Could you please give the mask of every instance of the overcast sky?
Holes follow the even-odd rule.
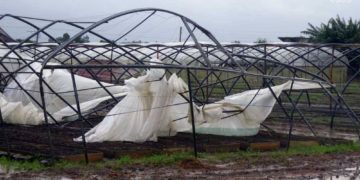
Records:
[[[277,37],[282,36],[298,36],[302,30],[306,29],[308,22],[316,25],[327,20],[331,17],[338,15],[346,18],[351,17],[355,19],[360,19],[360,0],[0,0],[0,14],[10,13],[18,15],[38,17],[53,19],[80,20],[98,20],[112,14],[126,10],[145,7],[153,7],[167,9],[183,14],[209,30],[221,41],[228,41],[239,40],[242,42],[252,42],[259,38],[265,38],[272,42],[278,41]]]

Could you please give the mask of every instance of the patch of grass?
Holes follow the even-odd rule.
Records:
[[[147,165],[156,166],[175,165],[185,160],[192,159],[194,159],[193,153],[189,152],[178,152],[180,153],[164,154],[155,154],[153,155],[136,158],[129,156],[124,156],[118,159],[112,160],[108,160],[100,162],[90,164],[90,166],[99,169],[105,168],[120,169],[125,166],[136,165],[140,165],[149,166]]]
[[[319,154],[336,153],[356,152],[360,152],[360,143],[349,143],[347,144],[326,145],[316,145],[308,147],[302,147],[290,148],[288,152],[287,153],[291,155],[301,154],[306,155],[315,155]]]
[[[130,156],[124,156],[122,157],[117,160],[116,159],[116,164],[119,166],[125,165],[129,165],[135,162],[134,161]]]
[[[349,144],[326,145],[316,145],[304,147],[299,147],[289,148],[289,150],[282,150],[266,152],[250,151],[252,150],[246,151],[231,152],[217,153],[201,153],[201,158],[211,161],[226,161],[238,159],[244,159],[248,160],[253,161],[261,160],[261,157],[271,157],[275,159],[281,159],[292,156],[299,155],[319,155],[333,153],[341,153],[356,152],[360,152],[360,143],[347,143]]]
[[[158,165],[170,165],[175,164],[187,159],[192,159],[193,157],[193,155],[191,153],[187,152],[179,152],[181,153],[165,154],[160,154],[147,157],[144,157],[137,160],[136,162],[141,164]]]
[[[65,161],[64,160],[56,161],[53,165],[49,166],[47,166],[36,159],[34,160],[17,160],[11,159],[7,157],[0,157],[0,164],[1,168],[3,168],[7,170],[14,169],[12,170],[25,171],[41,171],[46,170],[51,168],[58,169],[68,169],[84,167],[84,163],[80,163]]]
[[[37,160],[31,161],[20,161],[14,160],[4,157],[0,157],[0,166],[4,167],[8,169],[32,171],[40,171],[50,169],[70,169],[93,168],[97,169],[108,168],[116,169],[131,165],[141,165],[162,166],[175,165],[185,160],[194,159],[192,152],[177,152],[179,153],[165,154],[158,154],[136,158],[128,156],[124,156],[118,159],[99,162],[95,163],[91,163],[87,166],[83,163],[77,163],[65,161],[58,161],[48,168]],[[240,160],[246,160],[252,163],[261,162],[262,158],[267,157],[280,161],[291,156],[302,155],[318,155],[334,153],[339,153],[360,152],[360,143],[356,142],[357,143],[352,143],[332,145],[316,145],[304,147],[294,147],[287,150],[283,150],[264,152],[253,151],[251,150],[245,151],[229,152],[207,153],[199,153],[199,159],[211,162],[224,162]]]
[[[9,170],[10,169],[18,170],[35,171],[40,171],[45,169],[46,168],[41,162],[37,160],[29,161],[19,161],[10,159],[6,157],[0,157],[0,166],[5,169]]]
[[[84,167],[85,163],[83,162],[71,162],[63,160],[59,160],[61,161],[57,161],[49,168],[60,169],[71,169]]]

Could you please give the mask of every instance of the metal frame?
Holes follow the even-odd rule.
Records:
[[[344,98],[350,85],[359,77],[360,71],[350,64],[360,60],[360,44],[252,44],[220,44],[210,32],[190,19],[182,15],[166,10],[154,8],[145,8],[121,12],[108,17],[96,22],[75,22],[16,16],[8,14],[0,16],[0,22],[7,17],[23,23],[35,29],[35,32],[21,42],[17,43],[2,42],[2,48],[9,50],[0,60],[0,65],[4,70],[0,75],[1,89],[5,88],[9,81],[13,81],[43,110],[45,122],[48,132],[49,145],[53,156],[53,142],[51,126],[61,126],[66,130],[67,124],[58,123],[52,124],[48,123],[55,120],[45,106],[46,99],[45,94],[50,93],[55,95],[66,104],[72,108],[82,122],[90,127],[94,125],[88,120],[90,115],[100,111],[105,111],[119,101],[102,83],[101,73],[105,71],[110,73],[109,83],[121,84],[125,78],[136,76],[144,70],[151,68],[162,68],[169,72],[186,73],[189,90],[189,98],[193,131],[194,152],[197,156],[196,141],[196,136],[193,109],[193,103],[203,105],[225,96],[249,89],[269,88],[273,92],[271,86],[283,81],[302,81],[318,83],[322,88],[321,93],[330,98],[329,112],[333,115],[329,127],[334,128],[334,117],[339,116],[348,118],[358,133],[360,122],[358,112],[353,110]],[[181,20],[188,34],[184,43],[177,45],[155,44],[117,44],[118,40],[123,38],[136,29],[158,12],[170,14]],[[88,113],[81,113],[77,85],[74,75],[83,72],[90,78],[94,79],[112,98],[113,103],[98,107]],[[312,109],[310,101],[310,91],[302,91],[295,97],[292,88],[279,98],[274,95],[284,117],[289,122],[288,145],[291,139],[292,131],[296,113],[300,115],[300,120],[305,122],[310,131],[316,136],[316,132],[299,107],[301,97],[306,94],[309,109]],[[76,101],[76,109],[62,97],[62,92],[56,92],[44,79],[43,74],[44,70],[54,70],[56,69],[68,69],[71,73],[74,97]],[[149,14],[128,31],[113,40],[107,38],[94,29],[120,17],[134,13],[145,13]],[[16,75],[23,73],[23,69],[30,69],[39,79],[39,87],[40,100],[32,96],[30,92],[16,80]],[[61,24],[78,29],[78,33],[65,42],[59,43],[47,30],[57,24]],[[344,82],[342,89],[337,88],[333,85],[334,81],[332,73],[334,66],[341,66],[351,73],[351,77]],[[107,42],[99,45],[83,44],[75,44],[74,40],[87,33],[91,34]],[[332,58],[326,60],[326,64],[318,65],[308,56],[313,56],[315,51]],[[41,34],[53,40],[54,44],[34,43],[25,42]],[[196,29],[212,41],[207,44],[200,43],[194,33]],[[83,148],[86,162],[88,162],[87,144],[84,137],[85,124],[81,128],[83,140]],[[18,64],[18,69],[11,71],[5,66],[9,61]],[[155,56],[163,62],[156,65],[149,65],[149,59]],[[30,65],[35,62],[43,63],[40,71],[35,71]],[[18,52],[27,53],[33,59],[24,59]],[[32,21],[48,22],[48,24],[41,27]],[[303,62],[304,66],[293,65],[299,61]],[[253,79],[260,79],[262,83],[254,83]],[[87,60],[81,60],[79,56],[85,56]],[[124,59],[133,63],[129,64],[124,63]],[[188,43],[191,38],[194,43]],[[202,72],[206,72],[206,74],[197,75]],[[1,121],[1,128],[5,123]],[[214,92],[221,91],[220,95]],[[110,57],[105,53],[111,53]],[[121,70],[120,74],[117,70]],[[50,63],[55,62],[59,64]]]

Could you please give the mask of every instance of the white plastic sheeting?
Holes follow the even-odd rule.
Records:
[[[129,91],[126,97],[115,106],[106,116],[103,121],[85,134],[86,141],[90,142],[113,141],[128,141],[141,142],[147,140],[156,141],[159,134],[164,132],[168,133],[170,129],[180,129],[182,125],[180,124],[172,124],[171,120],[179,116],[175,111],[173,111],[175,99],[182,98],[177,94],[185,91],[187,86],[183,81],[174,74],[167,80],[165,76],[165,69],[151,69],[147,71],[146,75],[135,78],[131,78],[125,81],[125,85],[128,87]],[[81,141],[81,138],[77,138],[76,141]],[[181,114],[182,114],[187,111],[182,111]]]
[[[195,112],[196,128],[197,133],[233,136],[249,136],[257,134],[260,128],[260,124],[269,116],[276,102],[276,99],[269,88],[266,88],[258,90],[250,90],[237,94],[226,96],[223,100],[196,108]],[[277,97],[279,97],[282,91],[291,89],[295,90],[316,89],[322,88],[318,83],[299,81],[289,81],[283,84],[271,87],[272,90]],[[328,87],[325,84],[324,87]]]
[[[113,141],[131,141],[140,142],[149,140],[156,141],[158,136],[165,135],[173,135],[177,132],[190,131],[189,103],[178,94],[186,91],[187,85],[174,74],[167,81],[164,69],[150,69],[145,76],[130,79],[125,82],[126,86],[116,86],[112,84],[101,82],[115,97],[127,96],[110,111],[102,122],[86,133],[86,140],[90,142]],[[268,88],[247,91],[229,96],[220,101],[199,107],[194,104],[194,109],[197,133],[237,136],[246,136],[258,134],[261,123],[269,116],[276,102],[275,98]],[[4,96],[0,96],[0,102],[3,118],[6,122],[20,124],[31,124],[36,125],[44,122],[42,110],[13,80],[5,89]],[[65,116],[77,115],[71,107],[76,108],[71,75],[67,70],[44,70],[43,77],[50,87],[71,105],[70,107],[44,85],[45,97],[47,110],[58,122]],[[75,75],[81,110],[85,112],[95,107],[100,103],[111,98],[107,92],[95,80]],[[16,80],[34,97],[36,101],[41,102],[39,90],[39,77],[28,67],[16,76]],[[283,90],[292,88],[296,90],[321,88],[320,84],[311,82],[295,81],[292,85],[291,81],[271,88],[278,98]],[[41,63],[33,62],[31,66],[37,73],[41,70]]]
[[[62,121],[64,117],[70,117],[65,119],[72,121],[70,120],[78,119],[78,115],[73,109],[77,110],[77,108],[76,104],[74,104],[70,106],[67,106],[64,108],[52,114],[56,121]],[[80,103],[80,109],[82,113],[83,114],[87,113],[90,109],[91,110],[100,104],[100,103],[110,99],[112,99],[112,97],[110,96],[104,96],[106,97],[97,98],[92,100],[81,102]],[[115,94],[112,96],[116,97],[126,96],[127,92],[124,92],[122,93]]]
[[[54,70],[44,70],[43,74],[43,78],[45,82],[49,84],[50,87],[71,105],[76,103],[74,96],[74,91],[70,72],[66,70],[60,69]],[[81,76],[75,75],[75,79],[80,103],[109,95],[104,89],[100,87],[99,83],[94,80],[87,78]],[[29,68],[27,68],[24,73],[20,73],[16,76],[16,80],[39,102],[41,102],[40,94],[39,81],[39,77],[34,73],[27,73],[33,71]],[[4,91],[4,95],[12,102],[23,102],[25,105],[33,101],[18,85],[15,81],[11,81]],[[58,111],[67,106],[65,102],[61,100],[58,96],[50,91],[48,87],[44,83],[44,89],[46,104],[47,111],[51,113]],[[102,85],[106,87],[110,93],[115,94],[121,93],[127,91],[125,87],[119,86],[115,86],[112,84],[101,82]],[[40,63],[35,62],[30,65],[36,71],[34,72],[39,72],[42,66]]]
[[[68,105],[70,105],[76,109],[76,100],[74,96],[74,91],[70,71],[59,69],[54,70],[44,70],[43,75],[44,80],[52,89],[62,97],[59,97],[54,93],[44,84],[45,105],[48,112],[54,116],[55,120],[61,121],[64,116],[70,116],[76,114]],[[34,99],[31,99],[18,85],[13,79],[4,90],[4,97],[6,97],[6,101],[14,103],[21,103],[23,108],[28,106],[35,107],[40,113],[42,110],[34,101],[41,103],[41,100],[39,84],[39,77],[29,68],[27,68],[17,75],[15,79]],[[82,112],[92,109],[100,103],[111,98],[111,96],[101,87],[99,83],[94,80],[76,75],[75,78],[80,105]],[[24,115],[18,118],[7,119],[7,122],[19,124],[30,124],[35,125],[43,123],[43,118],[31,119]],[[108,91],[116,97],[125,95],[127,91],[127,88],[122,86],[116,86],[112,84],[101,82],[102,85],[107,88]],[[35,62],[30,65],[36,72],[40,72],[42,65],[39,63]],[[63,98],[68,104],[65,103],[61,98]],[[49,123],[53,123],[54,121],[49,120]]]
[[[0,59],[5,58],[2,60],[2,64],[0,67],[0,71],[1,73],[6,75],[9,72],[13,72],[21,67],[22,65],[21,63],[24,61],[30,62],[33,61],[33,58],[20,50],[15,50],[15,54],[14,52],[9,53],[10,51],[10,49],[2,44],[1,42],[0,45]],[[7,54],[8,54],[6,57],[4,56]],[[12,45],[12,43],[8,44],[11,45]]]
[[[4,96],[0,92],[0,100],[1,114],[4,121],[4,122],[8,123],[19,124],[31,124],[36,125],[40,124],[43,120],[43,113],[39,112],[38,110],[33,104],[29,103],[29,104],[24,106],[21,102],[8,102]]]
[[[167,135],[173,135],[177,132],[190,132],[191,128],[189,116],[189,105],[187,101],[177,94],[186,91],[187,85],[179,78],[174,73],[167,81],[164,77],[159,81],[153,81],[163,76],[164,71],[151,69],[146,75],[138,78],[133,78],[126,81],[126,85],[129,89],[128,95],[111,110],[103,121],[85,134],[85,138],[87,142],[119,141],[130,141],[135,142],[152,141],[156,141],[158,136]],[[251,90],[225,97],[223,100],[210,104],[198,107],[194,103],[195,111],[196,132],[198,133],[231,136],[248,136],[257,134],[261,123],[269,116],[276,102],[276,99],[268,88],[258,90]],[[270,87],[278,98],[282,91],[291,89],[296,90],[323,88],[318,83],[298,81],[289,81],[281,85]],[[81,136],[74,141],[82,141]]]

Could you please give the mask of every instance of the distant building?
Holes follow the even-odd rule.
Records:
[[[304,37],[300,36],[298,37],[278,37],[278,39],[279,39],[283,42],[292,42],[303,43],[307,43],[309,42],[309,38]]]
[[[14,42],[14,40],[9,36],[11,35],[8,35],[0,26],[0,42]]]

